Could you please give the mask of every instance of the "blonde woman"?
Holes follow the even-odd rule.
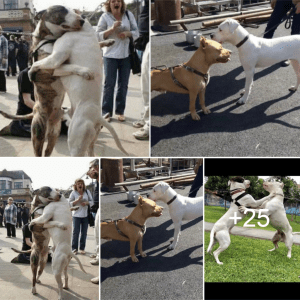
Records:
[[[4,218],[6,223],[7,233],[7,238],[16,237],[16,228],[15,228],[17,221],[17,208],[15,204],[13,203],[14,201],[12,197],[8,197],[8,202],[4,210]]]
[[[124,0],[107,0],[105,3],[106,13],[102,14],[97,27],[97,31],[99,42],[109,38],[114,39],[115,43],[110,47],[103,48],[103,59],[105,78],[103,97],[102,114],[104,115],[108,113],[112,117],[113,113],[114,91],[117,79],[118,77],[118,87],[116,97],[116,101],[115,114],[118,115],[118,120],[122,122],[126,120],[124,114],[126,103],[126,99],[131,68],[129,54],[129,38],[137,39],[139,35],[137,24],[133,15],[130,11],[126,11],[126,5]]]
[[[73,187],[74,191],[70,194],[69,202],[71,206],[79,206],[78,210],[72,212],[73,220],[73,227],[72,246],[72,250],[76,255],[78,252],[78,247],[81,254],[85,254],[85,250],[87,234],[89,222],[88,211],[88,206],[93,202],[91,194],[86,188],[84,180],[80,179],[77,179]]]

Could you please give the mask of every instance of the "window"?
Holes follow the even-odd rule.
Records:
[[[8,181],[8,189],[11,190],[12,188],[12,182],[10,181]]]
[[[4,180],[0,180],[0,189],[2,190],[6,189],[6,181]]]
[[[17,189],[21,189],[23,187],[23,183],[21,182],[15,182],[14,184],[14,188]]]
[[[18,9],[18,0],[4,0],[4,10],[7,10]]]

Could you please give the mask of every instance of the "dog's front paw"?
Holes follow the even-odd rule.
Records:
[[[289,89],[289,91],[294,92],[298,91],[296,90],[298,89],[294,86],[291,86]]]
[[[191,113],[191,116],[193,120],[198,121],[200,120],[200,116],[195,112],[196,113]]]
[[[90,70],[86,68],[86,70],[78,72],[78,75],[83,77],[84,79],[88,80],[92,80],[96,77],[95,76],[94,72],[93,72]]]
[[[175,248],[174,243],[172,243],[168,248],[168,250],[174,250]]]
[[[236,105],[240,105],[238,106],[243,105],[244,105],[246,101],[247,100],[243,97],[241,97],[236,103]]]
[[[245,89],[241,91],[240,94],[242,97],[245,93]]]
[[[139,262],[138,258],[136,256],[132,256],[132,258],[131,256],[132,262]]]
[[[63,230],[67,230],[67,226],[63,225],[59,225],[58,227]]]
[[[32,231],[35,224],[36,223],[32,222],[28,225],[29,230]]]
[[[202,109],[204,114],[209,114],[212,112],[207,108],[206,107]]]
[[[146,253],[142,252],[140,252],[141,257],[147,257]]]

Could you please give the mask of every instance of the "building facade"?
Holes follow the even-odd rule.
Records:
[[[8,32],[13,33],[17,35],[19,34],[23,34],[27,35],[33,32],[35,27],[34,17],[36,13],[33,5],[32,0],[0,0],[0,24],[4,32]]]
[[[8,198],[11,197],[13,198],[15,202],[31,202],[32,200],[31,196],[32,184],[32,180],[25,172],[20,170],[16,171],[8,171],[5,169],[0,172],[0,204],[2,203],[6,204]]]

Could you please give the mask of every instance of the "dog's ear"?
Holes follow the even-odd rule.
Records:
[[[245,186],[246,189],[250,187],[250,181],[249,180],[245,180],[244,182]]]
[[[284,183],[282,182],[281,181],[280,187],[283,188],[284,187]]]
[[[144,200],[143,202],[143,197],[140,195],[138,199],[140,205],[144,205],[143,204]]]
[[[230,19],[228,19],[227,22],[228,22],[229,30],[231,34],[238,28],[239,24],[236,20]]]
[[[203,50],[204,49],[206,48],[206,41],[205,37],[202,36],[200,39],[200,44]]]
[[[39,189],[37,189],[33,191],[33,195],[38,195],[39,193]]]
[[[39,12],[38,12],[36,16],[35,15],[34,20],[38,21],[41,20],[41,19],[43,15],[46,11],[47,10],[43,10]]]
[[[231,182],[231,180],[228,181],[228,186],[230,186]]]

